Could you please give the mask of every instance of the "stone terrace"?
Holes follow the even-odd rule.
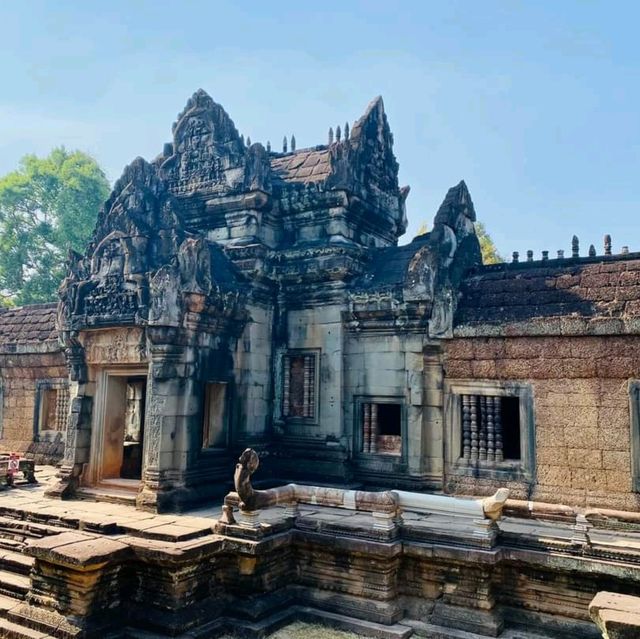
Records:
[[[509,507],[510,515],[500,521],[500,539],[495,545],[478,536],[477,522],[467,517],[405,512],[402,524],[385,533],[376,532],[371,513],[317,506],[302,506],[293,521],[281,506],[262,510],[258,530],[217,526],[218,506],[177,515],[160,515],[137,511],[130,505],[89,501],[54,502],[44,497],[44,486],[53,476],[53,468],[40,468],[41,486],[20,485],[0,494],[0,638],[89,637],[214,637],[227,632],[260,638],[295,619],[320,622],[382,639],[418,636],[474,639],[488,635],[506,638],[597,637],[588,617],[588,602],[603,585],[626,591],[637,585],[640,556],[640,523],[618,521],[582,523],[566,508],[533,517],[515,501]],[[126,635],[112,627],[115,613],[103,613],[108,608],[128,615]],[[553,625],[561,634],[529,631],[554,613]],[[467,633],[442,629],[449,623],[467,628]],[[505,616],[494,616],[497,602]],[[566,581],[568,575],[578,575],[578,582]]]

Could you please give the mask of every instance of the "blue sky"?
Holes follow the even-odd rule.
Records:
[[[418,1],[228,2],[64,1],[48,2],[24,1],[0,3],[0,174],[12,170],[24,153],[46,154],[56,144],[86,150],[98,158],[112,182],[136,155],[152,159],[169,139],[171,124],[191,93],[201,86],[226,108],[244,136],[278,147],[284,134],[295,134],[299,148],[325,142],[329,126],[357,120],[372,97],[382,93],[394,137],[402,183],[412,187],[408,202],[409,240],[423,221],[430,222],[448,187],[465,178],[479,214],[504,256],[512,251],[569,249],[572,234],[579,235],[585,251],[591,242],[601,251],[603,233],[611,233],[616,251],[623,244],[640,251],[638,185],[640,170],[640,39],[640,2],[570,1]]]

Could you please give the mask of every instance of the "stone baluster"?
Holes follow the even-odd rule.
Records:
[[[478,426],[477,403],[477,396],[470,396],[471,401],[470,404],[470,420],[471,442],[471,453],[470,457],[472,461],[478,461]]]
[[[304,409],[305,417],[314,417],[315,372],[314,359],[315,359],[313,355],[307,355],[304,359]]]
[[[485,396],[480,396],[480,418],[479,441],[479,458],[482,462],[487,460],[487,404]]]
[[[495,448],[495,462],[502,462],[504,458],[503,449],[502,426],[501,414],[502,402],[501,398],[497,397],[494,400],[494,420]]]
[[[371,453],[371,404],[367,403],[363,403],[363,452],[367,453]]]
[[[378,421],[378,408],[377,404],[371,404],[371,453],[377,453]]]
[[[495,462],[495,424],[494,420],[495,400],[497,398],[491,397],[486,397],[487,423],[487,462]]]
[[[310,402],[310,368],[308,365],[309,356],[304,356],[303,383],[303,413],[304,417],[308,417]]]
[[[287,417],[290,412],[290,379],[291,375],[290,362],[290,358],[286,355],[283,360],[284,373],[283,378],[283,405],[282,410],[283,416]]]
[[[471,423],[470,419],[471,413],[471,396],[467,395],[462,395],[462,458],[468,461],[471,455]]]

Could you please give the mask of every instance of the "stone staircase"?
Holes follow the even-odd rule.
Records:
[[[60,533],[66,529],[0,516],[0,639],[41,639],[54,636],[51,632],[56,630],[45,623],[26,625],[19,613],[20,606],[24,604],[31,585],[30,574],[34,562],[33,558],[23,554],[22,550],[28,541]],[[41,626],[35,629],[33,625]]]

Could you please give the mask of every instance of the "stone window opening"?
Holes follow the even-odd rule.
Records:
[[[360,420],[362,432],[362,452],[366,454],[380,454],[402,456],[402,407],[401,403],[377,402],[362,402]]]
[[[51,380],[42,380],[36,384],[36,408],[34,418],[34,441],[44,441],[55,438],[57,433],[65,433],[67,425],[70,398],[68,382],[64,380],[59,381]]]
[[[211,382],[205,384],[204,395],[203,436],[202,445],[203,449],[226,449],[228,445],[228,423],[226,405],[227,383],[223,382]]]
[[[492,478],[532,480],[535,466],[535,444],[533,396],[531,387],[528,383],[469,380],[449,380],[446,385],[445,424],[445,454],[448,473]]]
[[[515,397],[505,397],[485,395],[461,395],[459,399],[461,406],[461,425],[462,429],[461,456],[463,460],[474,462],[500,463],[505,460],[521,460],[520,431],[520,412],[519,399]]]
[[[283,357],[283,396],[282,413],[285,418],[312,421],[317,420],[317,364],[318,358],[315,352],[291,352]]]

